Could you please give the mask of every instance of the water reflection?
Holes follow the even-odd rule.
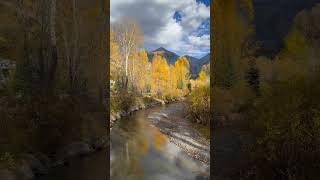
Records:
[[[170,142],[167,137],[149,123],[147,118],[149,114],[160,111],[162,107],[149,110],[140,111],[130,116],[120,120],[114,127],[111,133],[111,138],[110,161],[111,165],[110,172],[111,179],[115,180],[130,179],[150,179],[154,180],[161,179],[193,179],[204,170],[205,172],[205,167],[200,163],[192,159],[188,156],[175,145]]]
[[[111,137],[110,162],[111,166],[110,171],[110,179],[113,180],[161,180],[194,179],[197,175],[206,170],[207,167],[200,163],[193,160],[168,140],[167,136],[163,135],[159,130],[150,124],[147,118],[151,114],[156,118],[165,117],[164,114],[158,113],[164,106],[152,109],[140,111],[126,118],[119,120],[115,125],[111,133]],[[37,178],[37,180],[106,180],[108,176],[108,155],[104,150],[83,158],[76,158],[70,162],[70,165],[52,169],[48,175]]]

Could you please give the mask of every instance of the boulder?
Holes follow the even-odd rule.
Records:
[[[121,117],[120,112],[116,113],[115,117],[117,118],[115,119],[120,119]]]
[[[102,137],[95,140],[94,139],[92,145],[93,149],[97,150],[101,150],[106,147],[108,146],[108,140],[109,140],[107,136],[104,136]]]
[[[143,103],[140,107],[141,109],[145,109],[146,107],[145,103],[144,105]]]
[[[58,152],[58,159],[65,159],[76,156],[81,156],[86,155],[92,152],[93,151],[90,145],[84,142],[75,142],[69,145],[68,145]]]
[[[110,115],[110,121],[112,122],[116,120],[116,117],[114,115]]]
[[[21,164],[16,168],[15,172],[19,180],[30,180],[34,178],[34,174],[31,168],[31,167],[27,161],[23,160]]]
[[[129,111],[130,112],[134,112],[139,110],[139,107],[138,106],[134,106],[130,108]]]
[[[49,168],[49,160],[45,157],[42,158],[42,162],[41,160],[36,158],[34,155],[30,154],[26,154],[24,155],[23,156],[24,162],[31,168],[32,172],[36,175],[41,175],[48,174]]]
[[[121,111],[120,113],[120,117],[126,116],[128,114],[124,111]]]

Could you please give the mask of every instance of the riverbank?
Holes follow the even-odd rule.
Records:
[[[130,114],[139,110],[150,108],[157,106],[159,106],[175,102],[184,100],[186,98],[182,97],[178,98],[173,98],[169,100],[164,100],[156,98],[149,96],[145,96],[141,97],[135,97],[133,101],[133,102],[130,103],[130,105],[124,108],[123,107],[119,108],[111,108],[110,119],[110,130],[112,130],[112,128],[115,122],[123,117],[130,115]]]
[[[65,165],[70,158],[86,155],[107,147],[109,138],[107,131],[105,122],[106,116],[104,107],[87,96],[55,96],[45,100],[49,101],[44,103],[40,96],[24,96],[18,97],[11,95],[0,97],[0,120],[0,178],[2,180],[25,180],[32,179],[39,175],[47,174],[53,167]]]
[[[188,155],[196,160],[201,162],[208,166],[207,172],[207,176],[209,176],[210,170],[210,140],[206,138],[195,129],[192,123],[187,120],[186,115],[186,102],[180,102],[178,103],[173,103],[167,108],[158,112],[150,114],[148,118],[152,125],[158,128],[160,132],[168,136],[169,140],[188,154]]]
[[[89,155],[98,151],[105,149],[108,145],[109,138],[106,134],[105,136],[96,139],[92,139],[85,141],[77,141],[58,149],[55,153],[50,155],[46,155],[41,153],[26,153],[20,156],[19,159],[14,162],[9,160],[8,158],[9,164],[4,165],[0,166],[0,180],[31,180],[39,176],[45,175],[50,173],[50,170],[59,166],[64,166],[68,164],[71,159]]]

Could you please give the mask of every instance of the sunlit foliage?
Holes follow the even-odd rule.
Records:
[[[188,89],[190,65],[186,57],[180,57],[173,65],[169,65],[166,59],[161,55],[155,55],[153,59],[149,59],[146,50],[137,48],[143,41],[138,24],[133,21],[126,20],[116,23],[112,29],[110,36],[110,46],[111,44],[110,53],[111,69],[110,74],[111,78],[116,81],[118,91],[122,91],[124,90],[137,95],[149,95],[163,99],[170,99],[183,96],[188,93]],[[134,27],[136,35],[129,36],[125,33],[127,27]],[[116,33],[115,30],[122,31]],[[127,43],[123,42],[127,40]]]

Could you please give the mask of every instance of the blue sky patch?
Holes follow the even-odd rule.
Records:
[[[199,27],[197,28],[195,32],[197,36],[201,36],[205,35],[210,34],[210,18],[207,18],[207,19],[203,21]]]
[[[175,11],[175,12],[173,16],[173,18],[177,21],[175,22],[180,22],[182,19],[181,13],[179,11]]]
[[[197,3],[202,3],[206,5],[206,6],[210,6],[210,0],[196,0]]]

